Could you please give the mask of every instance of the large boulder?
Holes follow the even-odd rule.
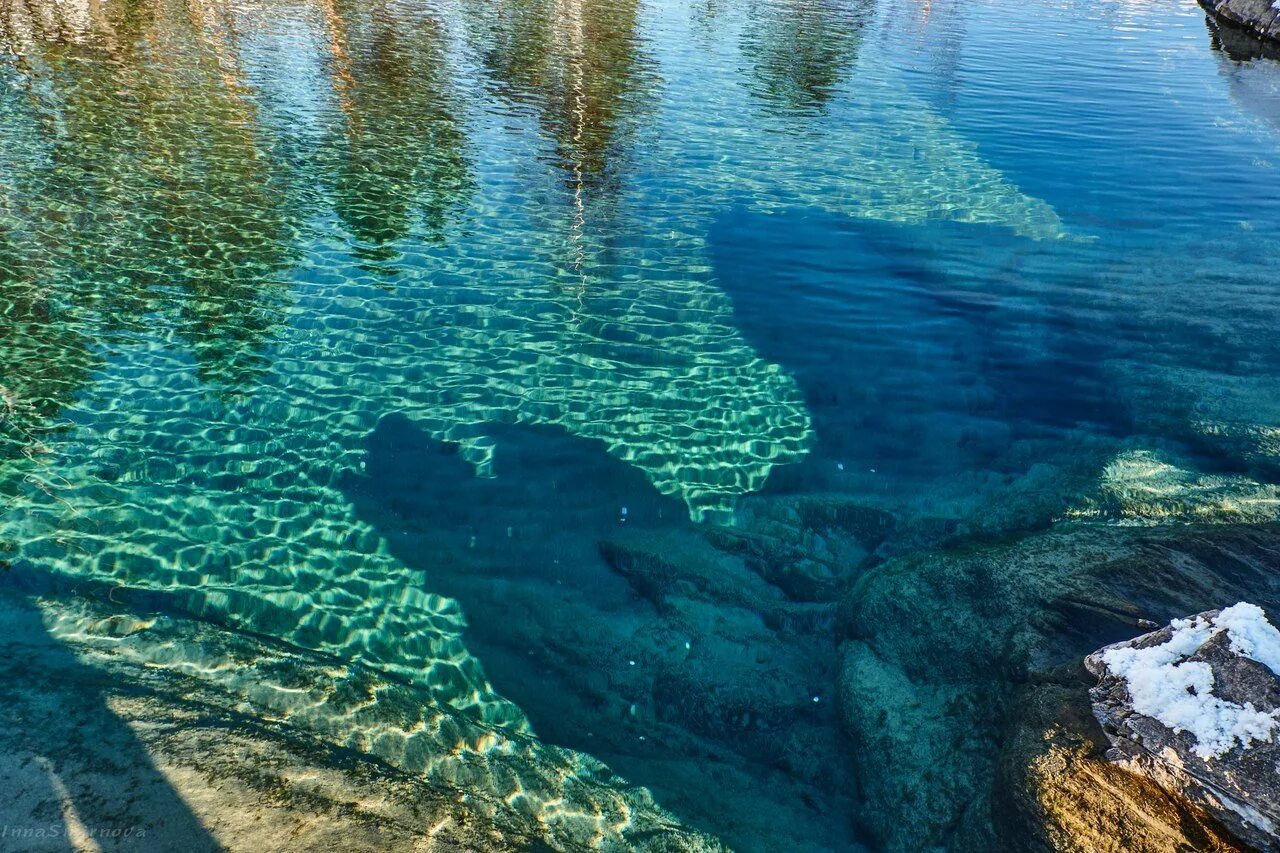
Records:
[[[931,551],[890,560],[863,575],[845,600],[841,709],[854,754],[860,802],[854,817],[862,830],[883,850],[990,849],[999,844],[1027,850],[1024,829],[992,820],[1006,808],[1010,794],[1000,786],[996,766],[1021,717],[1018,695],[1047,671],[1080,659],[1095,649],[1212,602],[1235,601],[1248,596],[1269,606],[1280,602],[1280,579],[1274,571],[1274,556],[1280,549],[1280,529],[1267,525],[1106,525],[1073,523],[1013,541]],[[1184,850],[1198,845],[1188,836]]]
[[[1241,849],[1222,825],[1201,808],[1150,779],[1107,760],[1105,752],[1109,744],[1090,707],[1088,687],[1092,679],[1079,663],[1062,667],[1020,688],[1015,695],[1001,744],[992,813],[1001,850],[1048,853],[1120,851],[1127,853],[1172,853],[1191,849],[1224,853]]]
[[[1242,28],[1261,38],[1280,41],[1280,9],[1270,0],[1200,0],[1202,6],[1217,19]]]
[[[1112,745],[1107,758],[1204,807],[1241,839],[1260,849],[1280,850],[1280,680],[1280,635],[1257,606],[1242,602],[1222,610],[1208,611],[1131,640],[1110,645],[1086,657],[1086,667],[1100,680],[1091,693],[1094,711]]]

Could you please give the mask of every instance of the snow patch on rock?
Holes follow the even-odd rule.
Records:
[[[1155,719],[1177,732],[1190,732],[1196,740],[1196,753],[1205,760],[1226,754],[1238,742],[1246,748],[1254,741],[1271,741],[1278,724],[1279,711],[1261,712],[1251,703],[1240,704],[1223,700],[1213,694],[1214,676],[1208,663],[1186,660],[1211,638],[1226,630],[1232,651],[1265,665],[1280,676],[1280,631],[1270,624],[1261,608],[1245,601],[1223,610],[1214,618],[1175,619],[1171,624],[1173,635],[1167,642],[1144,648],[1125,646],[1109,649],[1103,655],[1104,664],[1126,681],[1134,711]]]

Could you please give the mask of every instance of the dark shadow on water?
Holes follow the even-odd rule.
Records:
[[[598,542],[623,528],[651,528],[663,522],[685,525],[686,510],[681,502],[659,496],[638,470],[607,455],[598,443],[570,436],[557,427],[489,424],[485,431],[495,442],[492,477],[479,477],[453,444],[431,438],[403,415],[385,416],[368,439],[364,471],[347,477],[342,485],[360,517],[384,534],[394,555],[410,567],[424,570],[426,587],[459,601],[468,620],[468,646],[478,655],[498,690],[527,712],[538,735],[557,744],[585,750],[594,745],[585,737],[593,710],[573,688],[557,683],[553,673],[564,665],[562,645],[572,638],[553,636],[559,621],[544,611],[532,616],[528,609],[548,602],[588,622],[611,616],[611,629],[653,618],[653,605],[641,598],[600,557]]]
[[[35,572],[7,569],[0,573],[0,618],[4,623],[4,647],[0,657],[0,737],[8,746],[0,761],[0,773],[11,786],[0,804],[0,823],[5,829],[0,848],[6,851],[58,851],[78,849],[68,836],[73,827],[108,849],[202,853],[222,849],[154,763],[132,729],[109,708],[107,696],[145,692],[81,662],[72,651],[48,633],[32,597],[45,591],[47,579]]]
[[[686,523],[687,511],[681,501],[659,495],[639,470],[607,454],[598,442],[576,438],[553,426],[488,424],[484,433],[495,445],[491,477],[479,477],[454,444],[433,439],[402,415],[385,416],[368,439],[366,466],[361,476],[349,475],[343,486],[359,512],[384,530],[389,523],[400,530],[400,538],[388,537],[409,565],[420,565],[448,554],[463,554],[466,564],[488,563],[489,581],[503,575],[519,579],[573,584],[601,604],[625,601],[626,587],[599,560],[597,540],[620,529]],[[433,591],[453,596],[451,589],[433,587]],[[414,551],[401,547],[412,540]]]
[[[493,478],[478,477],[452,444],[432,438],[403,415],[388,415],[368,438],[363,470],[348,474],[342,486],[360,518],[382,533],[395,557],[421,572],[424,587],[458,601],[468,621],[467,646],[482,662],[495,689],[523,709],[541,740],[593,754],[630,781],[650,788],[662,805],[693,825],[720,835],[738,850],[763,850],[785,837],[806,839],[813,849],[841,849],[848,844],[847,788],[797,778],[783,766],[786,751],[802,752],[810,766],[843,767],[835,705],[814,705],[809,698],[835,684],[834,640],[776,632],[761,625],[761,616],[702,583],[728,558],[708,545],[681,501],[660,495],[638,470],[607,453],[601,443],[546,426],[489,424],[484,431],[494,441]],[[656,589],[644,588],[602,556],[602,542],[637,542],[671,558],[671,575],[657,578]],[[743,682],[760,676],[755,655],[763,655],[803,693],[796,710],[770,717],[780,704],[771,686]],[[775,839],[754,838],[742,827],[766,822],[783,828]]]
[[[1012,442],[1061,441],[1076,429],[1114,437],[1128,432],[1128,420],[1109,393],[1102,366],[1109,352],[1097,332],[1056,293],[1023,280],[1022,266],[1028,243],[985,227],[940,223],[909,228],[809,211],[768,215],[739,210],[720,218],[710,239],[717,280],[734,302],[734,323],[763,359],[783,365],[801,384],[818,442],[809,459],[770,478],[771,490],[799,488],[813,475],[808,469],[838,460],[853,470],[879,469],[901,476],[934,476],[950,470],[1002,469]]]

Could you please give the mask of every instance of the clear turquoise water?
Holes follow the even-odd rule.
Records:
[[[602,758],[680,818],[743,849],[845,849],[857,843],[859,798],[842,766],[859,762],[840,728],[834,604],[862,568],[948,533],[1009,535],[1068,513],[1079,475],[1136,446],[1176,455],[1204,473],[1276,481],[1280,446],[1280,64],[1224,52],[1194,2],[1028,3],[537,0],[41,3],[0,3],[0,540],[7,565],[66,582],[102,582],[151,605],[367,666],[448,712]],[[893,541],[835,541],[779,506],[828,496],[896,519]],[[736,535],[786,540],[798,577],[724,581]],[[618,538],[673,557],[682,569],[642,580],[609,556]],[[755,584],[787,607],[785,627],[755,604]]]

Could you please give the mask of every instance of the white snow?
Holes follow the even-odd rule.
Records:
[[[1214,621],[1216,625],[1228,631],[1232,650],[1238,654],[1252,659],[1268,667],[1274,673],[1280,676],[1280,631],[1270,624],[1261,608],[1252,604],[1241,602],[1222,611]]]
[[[1280,710],[1266,712],[1256,709],[1251,703],[1239,704],[1223,700],[1213,695],[1213,674],[1207,663],[1184,660],[1211,638],[1226,630],[1232,651],[1263,664],[1280,676],[1280,631],[1270,624],[1261,608],[1242,601],[1221,611],[1212,621],[1200,617],[1172,621],[1173,636],[1163,644],[1147,648],[1117,647],[1103,652],[1103,660],[1112,672],[1126,680],[1134,710],[1178,731],[1189,731],[1196,739],[1196,753],[1205,760],[1225,754],[1238,742],[1246,748],[1255,740],[1270,741],[1279,723]]]

